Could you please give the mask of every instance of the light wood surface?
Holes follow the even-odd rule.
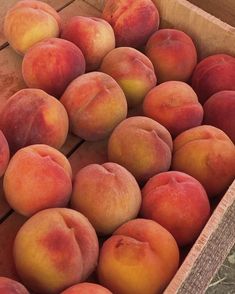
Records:
[[[189,0],[189,2],[190,2],[201,8],[211,14],[234,27],[235,27],[235,1],[233,0]]]
[[[164,293],[169,294],[181,293],[186,294],[204,293],[206,288],[216,271],[235,242],[235,221],[234,217],[235,213],[235,181],[223,197],[197,241],[191,249],[184,262],[167,288]],[[161,27],[174,27],[183,30],[191,35],[196,42],[200,58],[216,52],[225,52],[235,55],[235,33],[234,28],[210,15],[192,4],[184,0],[156,0],[161,16]],[[21,74],[21,64],[22,58],[17,55],[9,46],[4,47],[0,52],[0,86],[1,90],[0,105],[15,92],[25,86]],[[75,136],[69,135],[65,145],[60,150],[68,156],[73,167],[74,173],[85,164],[93,162],[101,162],[106,159],[105,150],[106,143],[99,143],[96,150],[95,143],[82,143],[81,139]],[[62,0],[48,0],[47,2],[58,9],[63,8],[60,13],[64,22],[73,15],[92,15],[99,16],[105,1],[101,0],[70,1]],[[4,201],[4,196],[0,192],[0,218],[6,218],[0,226],[0,249],[5,248],[12,243],[13,237],[23,221],[17,214],[12,213],[7,217],[10,209]],[[7,269],[6,259],[1,260],[1,253],[0,256],[0,276],[5,271],[9,270],[8,274],[14,274],[14,269]],[[0,31],[1,33],[1,21],[7,6],[17,1],[2,1],[1,7],[0,22]],[[5,42],[0,33],[0,43]],[[7,249],[8,258],[11,258],[9,249]],[[0,250],[3,256],[3,250]]]

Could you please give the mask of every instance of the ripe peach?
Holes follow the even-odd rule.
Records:
[[[98,294],[113,294],[106,288],[105,288],[102,286],[101,285],[92,283],[84,282],[85,283],[80,283],[69,288],[60,293],[61,294]]]
[[[107,0],[104,7],[102,15],[103,18],[110,23],[114,30],[116,41],[116,46],[127,46],[131,47],[138,48],[144,45],[152,33],[158,29],[159,25],[159,13],[156,7],[151,0]]]
[[[225,54],[216,54],[205,58],[198,63],[193,73],[191,83],[193,88],[197,94],[200,102],[204,104],[207,99],[214,94],[220,91],[227,90],[235,90],[234,75],[235,77],[235,58],[229,55]]]
[[[99,66],[104,56],[110,51],[115,48],[115,38],[113,30],[110,24],[103,19],[95,17],[74,16],[69,20],[63,28],[61,36],[62,38],[72,42],[80,48],[85,58],[86,62],[86,71],[92,71],[98,69]]]
[[[197,126],[183,132],[174,139],[174,148],[172,162],[172,169],[184,172],[199,180],[204,187],[209,197],[214,197],[225,192],[225,191],[235,178],[235,146],[228,136],[221,130],[215,127],[207,125]]]
[[[109,52],[104,58],[100,66],[100,70],[113,77],[118,83],[121,87],[125,94],[129,107],[133,107],[141,103],[149,90],[153,88],[156,84],[157,80],[152,63],[144,54],[137,50],[133,48],[127,47],[119,47],[121,48],[116,48]]]
[[[65,208],[52,208],[38,212],[25,222],[18,232],[15,239],[13,251],[15,263],[17,271],[23,282],[28,288],[33,290],[35,293],[52,294],[60,293],[65,289],[75,284],[85,280],[93,271],[97,263],[98,255],[98,240],[95,231],[87,219],[80,213],[71,209]]]
[[[67,205],[72,191],[72,187],[71,178],[72,174],[70,165],[66,157],[56,149],[46,145],[33,145],[23,148],[16,152],[10,161],[4,176],[3,185],[6,199],[12,208],[21,214],[27,216],[29,216],[43,209],[53,207],[62,207]]]
[[[222,91],[218,92],[213,95],[207,100],[203,106],[204,110],[204,124],[207,124],[212,125],[224,131],[230,138],[233,142],[235,145],[235,90],[233,91]]]
[[[173,137],[177,136],[181,132],[193,127],[200,125],[203,119],[203,109],[201,105],[198,101],[197,95],[189,85],[183,82],[179,81],[169,81],[161,84],[155,87],[150,91],[147,94],[144,99],[143,106],[143,110],[145,115],[157,121],[167,128]]]
[[[163,293],[162,292],[174,275],[178,267],[179,259],[179,252],[177,244],[172,235],[165,229],[154,221],[145,219],[135,219],[124,224],[115,231],[113,236],[106,240],[101,248],[98,266],[98,275],[100,283],[109,289],[114,293],[127,294],[131,293],[140,294],[146,293],[151,294]]]
[[[50,38],[38,43],[28,50],[23,59],[22,68],[22,72],[24,80],[27,86],[33,88],[38,88],[43,90],[49,94],[59,98],[63,93],[70,82],[77,77],[85,72],[85,59],[80,49],[76,45],[69,41],[57,38]]]
[[[152,62],[154,66],[159,83],[172,80],[188,81],[196,65],[197,61],[197,52],[194,44],[191,38],[187,34],[182,31],[174,29],[161,29],[153,34],[149,39],[146,45],[145,52],[146,54]]]
[[[160,172],[166,171],[170,168],[171,161],[172,139],[170,134],[166,128],[152,119],[140,116],[131,117],[121,122],[114,130],[109,139],[108,146],[108,155],[109,161],[115,162],[127,168],[135,177],[140,183],[144,182],[154,175]]]
[[[193,243],[196,239],[210,216],[210,203],[204,188],[196,179],[184,173],[175,171],[170,171],[168,172],[164,172],[154,176],[148,181],[142,190],[143,202],[142,200],[141,215],[146,218],[152,219],[161,225],[171,233],[179,245],[184,246]]]
[[[18,1],[7,13],[5,17],[4,24],[4,32],[7,39],[10,44],[14,50],[20,54],[25,54],[28,49],[38,42],[51,37],[58,37],[60,33],[61,25],[61,19],[58,13],[49,5],[41,1],[29,0],[25,0],[21,1]]]
[[[7,141],[2,131],[0,129],[0,178],[4,174],[8,164],[10,156],[9,146]]]
[[[57,99],[38,89],[24,89],[17,92],[7,100],[1,113],[0,122],[0,127],[7,139],[11,152],[14,153],[19,149],[28,145],[35,144],[46,144],[58,149],[63,145],[67,137],[69,125],[68,115],[64,107]]]
[[[73,191],[71,199],[71,207],[85,215],[93,226],[98,234],[103,235],[111,234],[118,227],[127,221],[136,217],[139,211],[141,203],[141,194],[140,189],[135,179],[130,172],[123,167],[115,163],[107,162],[101,165],[97,164],[91,164],[83,168],[76,174],[73,185]]]
[[[0,293],[3,294],[29,294],[29,293],[25,287],[20,283],[12,279],[4,277],[0,277]]]
[[[75,79],[67,88],[60,100],[68,112],[71,132],[84,139],[90,141],[94,141],[103,139],[109,135],[117,124],[127,117],[127,104],[125,96],[121,88],[112,77],[104,73],[98,72],[90,72],[92,73],[87,73]]]

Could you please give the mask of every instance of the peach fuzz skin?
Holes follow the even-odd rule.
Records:
[[[115,80],[107,74],[99,72],[91,72],[83,75],[74,80],[67,88],[60,100],[67,110],[69,118],[71,132],[80,137],[88,141],[92,141],[101,140],[109,136],[112,131],[127,115],[127,104],[125,96],[122,90]]]
[[[22,74],[25,82],[28,87],[41,89],[49,94],[59,98],[63,93],[70,82],[85,72],[85,59],[80,49],[76,45],[69,41],[57,38],[50,38],[40,42],[31,47],[24,56],[22,64]]]
[[[51,208],[39,212],[25,222],[18,232],[15,239],[13,251],[16,269],[24,284],[35,293],[42,294],[56,294],[61,292],[71,286],[87,279],[89,275],[93,272],[97,264],[98,254],[98,240],[95,231],[87,219],[80,213],[68,208]]]
[[[170,167],[171,162],[172,140],[171,135],[165,127],[152,119],[140,116],[134,116],[136,117],[131,117],[121,122],[114,130],[109,139],[108,146],[108,155],[109,161],[118,163],[130,171],[141,185],[154,175],[160,172],[167,171]]]
[[[235,71],[235,58],[229,55],[225,54],[217,54],[206,57],[197,64],[192,76],[191,84],[193,88],[197,94],[200,102],[204,104],[207,99],[214,94],[221,91],[226,90],[231,90],[235,91],[235,85],[234,81]]]
[[[28,0],[24,0],[16,3],[7,13],[5,17],[4,24],[4,32],[7,39],[11,46],[17,53],[21,54],[25,54],[27,50],[35,44],[47,38],[58,37],[60,33],[61,27],[61,19],[59,15],[54,8],[45,3],[40,1]]]
[[[152,118],[166,127],[173,137],[175,137],[182,132],[193,127],[197,126],[201,124],[203,119],[203,107],[198,101],[197,95],[189,85],[183,82],[179,81],[169,81],[161,84],[155,87],[150,91],[147,94],[144,99],[143,106],[143,111],[146,116]]]
[[[60,293],[61,294],[98,294],[113,294],[108,289],[98,284],[91,283],[85,282],[73,286],[67,289]]]
[[[9,278],[5,277],[0,277],[0,293],[3,294],[30,294],[26,288],[25,288],[23,284],[19,283],[19,282]]]
[[[46,208],[57,207],[62,207],[68,204],[72,191],[72,183],[71,179],[72,175],[71,167],[66,157],[61,152],[49,146],[40,144],[38,145],[31,145],[21,149],[11,158],[3,179],[3,186],[6,199],[12,208],[19,213],[25,216],[30,216],[39,211]]]
[[[208,125],[203,125],[185,131],[176,137],[174,141],[174,147],[172,161],[172,170],[175,170],[187,173],[197,179],[204,187],[209,197],[215,197],[220,195],[226,191],[234,179],[235,177],[235,146],[228,136],[221,130],[215,127]]]
[[[4,135],[0,129],[0,177],[2,177],[5,172],[6,169],[10,158],[10,152],[8,143]]]
[[[155,74],[153,65],[149,59],[144,54],[137,50],[133,48],[127,47],[119,47],[109,52],[103,59],[99,70],[113,77],[118,83],[124,92],[128,103],[128,107],[134,107],[140,104],[143,100],[145,95],[155,86],[157,82],[157,78]]]
[[[203,187],[200,182],[185,173],[174,171],[170,171],[168,172],[164,172],[154,176],[148,181],[142,190],[142,195],[143,199],[141,209],[141,215],[145,218],[152,219],[161,225],[171,233],[176,240],[179,246],[185,246],[194,242],[203,228],[210,215],[210,205],[208,197]]]
[[[146,42],[152,33],[158,29],[159,25],[159,15],[158,11],[156,7],[151,0],[108,0],[105,4],[102,15],[103,18],[110,23],[113,28],[115,34],[116,42],[117,47],[123,46],[127,46],[137,48],[142,47]]]
[[[144,294],[156,294],[161,293],[170,281],[177,270],[179,262],[179,252],[177,244],[172,235],[165,229],[154,221],[145,219],[136,219],[128,222],[118,228],[110,238],[105,241],[100,251],[100,256],[98,266],[98,274],[99,282],[114,293],[125,294]]]
[[[140,189],[135,179],[130,172],[123,167],[115,163],[107,162],[101,165],[97,164],[90,164],[79,171],[75,177],[73,184],[73,191],[71,199],[71,207],[84,214],[89,220],[99,235],[105,235],[110,234],[121,225],[129,220],[134,219],[137,215],[139,211],[142,199]]]
[[[104,20],[100,18],[94,17],[74,16],[69,20],[63,28],[61,35],[62,38],[72,42],[80,48],[85,58],[86,62],[86,72],[91,71],[97,70],[102,60],[106,54],[110,51],[115,48],[115,38],[113,30],[110,24]]]
[[[182,31],[173,29],[161,29],[153,34],[148,40],[145,49],[145,53],[152,62],[154,66],[156,74],[158,78],[158,82],[161,83],[166,81],[175,80],[187,82],[189,79],[197,63],[197,52],[194,44],[191,38],[186,34]]]
[[[28,145],[35,144],[46,144],[58,149],[63,145],[67,137],[69,126],[69,121],[67,113],[64,107],[57,99],[38,89],[24,89],[17,92],[6,101],[0,116],[0,128],[4,134],[8,142],[12,154],[19,149]]]
[[[224,131],[230,138],[233,142],[235,145],[235,91],[220,91],[211,96],[205,103],[203,106],[204,110],[204,121],[203,119],[204,124],[207,124],[212,125]]]

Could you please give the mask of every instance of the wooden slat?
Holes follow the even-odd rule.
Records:
[[[185,0],[153,0],[158,8],[160,13],[161,21],[161,28],[172,27],[183,30],[192,37],[196,44],[199,55],[199,59],[217,53],[225,53],[235,55],[235,28],[225,23]],[[106,0],[85,0],[86,2],[91,4],[102,12],[105,1]]]
[[[5,1],[1,0],[0,7],[0,48],[6,45],[7,40],[6,39],[4,35],[3,27],[4,19],[5,15],[10,8],[18,2],[20,1],[18,0],[11,0]],[[60,10],[67,5],[68,5],[75,0],[40,0],[50,5],[58,11],[59,10]]]
[[[12,213],[0,226],[0,276],[3,276],[18,280],[18,276],[15,269],[12,252],[13,244],[16,234],[21,226],[25,222],[26,218],[16,213]]]
[[[172,281],[164,292],[164,294],[188,294],[203,293],[209,284],[214,275],[225,259],[235,242],[235,180],[226,193],[217,207],[192,248]]]
[[[218,18],[234,27],[235,27],[235,1],[233,0],[187,0],[190,2],[201,8],[211,14]]]

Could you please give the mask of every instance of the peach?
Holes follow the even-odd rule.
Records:
[[[233,91],[221,91],[214,94],[207,100],[203,106],[204,110],[204,123],[207,124],[212,125],[224,131],[230,138],[233,142],[235,145],[235,90]]]
[[[174,171],[169,171],[158,174],[151,178],[146,184],[142,190],[142,195],[143,199],[141,209],[141,215],[145,218],[152,219],[161,225],[170,232],[177,241],[178,245],[183,246],[193,243],[196,239],[210,216],[210,205],[208,197],[203,187],[200,182],[185,173]]]
[[[0,128],[6,137],[11,151],[13,153],[19,149],[28,145],[35,144],[46,144],[58,149],[63,145],[67,137],[69,125],[69,121],[67,113],[64,107],[57,99],[38,89],[24,89],[17,92],[7,100],[1,113],[0,122]]]
[[[135,116],[127,119],[120,123],[114,130],[109,139],[108,146],[108,155],[109,161],[115,162],[125,167],[134,175],[138,182],[142,183],[146,181],[154,175],[160,172],[167,171],[170,167],[171,161],[172,139],[170,134],[166,128],[152,119],[140,116]]]
[[[100,283],[110,289],[113,293],[126,294],[134,293],[139,294],[147,293],[152,294],[162,293],[164,289],[172,278],[178,268],[179,260],[179,252],[177,244],[172,235],[165,229],[154,221],[145,219],[136,219],[128,222],[118,228],[110,238],[105,241],[101,249],[98,267],[98,275]]]
[[[2,177],[5,172],[6,169],[9,161],[10,155],[9,146],[7,141],[3,133],[0,128],[0,177]]]
[[[43,210],[37,213],[25,222],[18,232],[15,239],[13,251],[16,268],[19,275],[25,285],[36,293],[51,294],[56,294],[75,284],[85,280],[94,270],[97,263],[98,255],[98,240],[95,231],[87,219],[80,213],[71,209],[65,208],[52,208]]]
[[[141,103],[148,91],[156,85],[157,81],[153,66],[151,62],[144,54],[137,50],[133,48],[127,47],[120,47],[114,49],[107,54],[104,58],[102,62],[100,67],[100,71],[110,75],[116,80],[121,87],[125,94],[129,107],[134,107]]]
[[[85,215],[91,223],[98,234],[103,235],[110,234],[121,225],[131,219],[135,218],[139,211],[141,203],[141,194],[140,189],[135,179],[130,172],[123,167],[115,163],[107,162],[101,165],[97,164],[91,164],[83,168],[76,175],[73,184],[73,191],[71,199],[71,207]]]
[[[22,74],[25,82],[28,87],[41,89],[49,94],[59,98],[63,93],[69,83],[77,77],[85,72],[85,59],[80,49],[76,45],[69,41],[57,38],[50,38],[40,42],[30,48],[24,56],[22,64]]]
[[[197,52],[194,44],[190,36],[182,31],[174,29],[161,29],[153,34],[149,39],[146,45],[145,53],[153,63],[158,80],[161,83],[167,81],[174,80],[187,82],[189,79],[196,65],[197,61]]]
[[[73,286],[67,289],[60,294],[64,294],[101,294],[113,294],[106,288],[105,288],[102,286],[101,285],[92,283],[85,282]]]
[[[25,54],[28,49],[38,42],[51,37],[58,37],[60,33],[61,25],[61,19],[59,15],[54,8],[44,2],[32,0],[24,0],[22,1],[18,1],[7,13],[5,17],[4,24],[4,32],[7,39],[13,49],[20,54]]]
[[[152,33],[158,29],[159,25],[159,13],[156,7],[151,0],[107,0],[104,7],[102,15],[103,18],[110,23],[113,28],[115,34],[116,42],[116,46],[127,46],[131,47],[138,48],[144,45]]]
[[[109,135],[117,124],[127,117],[127,104],[125,96],[121,88],[112,77],[104,73],[98,72],[90,72],[92,73],[87,73],[75,79],[67,88],[60,100],[65,107],[68,113],[71,132],[84,139],[90,141],[94,141],[103,139]]]
[[[12,279],[4,277],[0,277],[0,293],[3,294],[29,294],[29,293],[25,287],[20,283]]]
[[[90,71],[97,70],[104,56],[110,51],[115,48],[115,38],[113,30],[111,26],[108,22],[103,19],[95,17],[74,16],[69,20],[63,28],[61,36],[62,38],[72,42],[80,48],[85,58],[86,62],[86,71]]]
[[[235,90],[234,75],[235,77],[235,58],[229,55],[225,54],[216,54],[207,57],[200,61],[197,65],[193,73],[192,78],[191,84],[193,88],[197,94],[200,102],[204,104],[207,99],[214,94],[221,91],[226,90]]]
[[[173,137],[190,128],[197,126],[201,124],[203,119],[203,107],[198,101],[197,95],[189,85],[184,82],[178,81],[167,81],[155,87],[150,91],[147,94],[144,99],[143,106],[143,111],[146,116],[151,118],[157,121],[167,128]]]
[[[4,176],[3,185],[6,199],[12,208],[19,213],[26,216],[30,216],[35,213],[43,209],[53,207],[62,207],[67,205],[72,191],[72,187],[71,176],[72,176],[71,167],[66,157],[59,151],[47,145],[40,144],[38,145],[31,145],[17,151],[10,161]]]
[[[197,126],[183,132],[174,139],[174,148],[172,162],[172,170],[175,170],[187,173],[197,179],[204,187],[209,197],[214,197],[224,193],[235,178],[235,146],[228,136],[221,130],[215,127],[208,125]]]

